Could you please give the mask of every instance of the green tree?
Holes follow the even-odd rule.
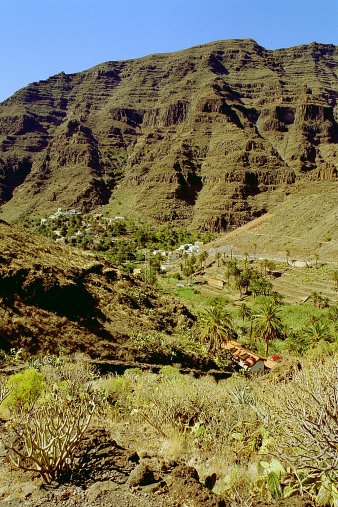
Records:
[[[221,254],[218,250],[215,255],[215,259],[217,260],[217,266],[220,267]]]
[[[328,325],[322,321],[317,319],[308,325],[304,331],[304,335],[310,341],[312,346],[316,345],[321,341],[325,341],[329,342],[333,341],[333,337],[330,332]]]
[[[251,312],[249,307],[245,302],[241,302],[238,308],[238,312],[239,316],[243,321],[246,319],[250,319],[251,317]]]
[[[161,259],[162,259],[160,254],[155,255],[150,257],[150,266],[156,273],[160,273],[161,269]]]
[[[229,274],[229,276],[231,276],[235,277],[239,275],[241,271],[237,265],[237,264],[236,260],[229,260],[227,264],[227,270]]]
[[[201,336],[203,340],[209,343],[209,352],[214,353],[220,350],[223,343],[235,337],[236,334],[231,316],[221,305],[217,304],[205,310],[201,316],[201,322],[202,331]]]
[[[239,290],[240,296],[242,298],[243,294],[247,294],[248,289],[250,284],[250,271],[246,270],[241,272],[240,273],[235,279],[235,285],[238,290]]]
[[[135,231],[134,236],[135,239],[138,244],[143,247],[146,247],[148,242],[151,240],[151,232],[150,234],[149,230],[143,229],[137,229],[139,230]]]
[[[266,356],[268,356],[268,352],[270,340],[277,339],[284,337],[284,327],[279,314],[280,308],[272,303],[268,303],[261,306],[257,314],[254,315],[254,325],[255,333],[261,337],[266,343]]]
[[[249,254],[248,252],[244,252],[244,262],[245,270],[247,270],[248,266],[248,262]]]
[[[303,354],[308,350],[310,345],[308,337],[305,334],[302,330],[289,330],[287,339],[285,341],[287,348],[290,352],[294,352],[298,354]]]
[[[272,291],[272,283],[268,280],[266,278],[262,277],[259,277],[261,276],[250,279],[249,287],[254,296],[261,295],[270,295]]]
[[[208,257],[208,252],[205,250],[204,250],[199,254],[198,259],[199,260],[201,269],[204,267],[204,264],[206,260]]]
[[[195,256],[193,255],[187,258],[182,270],[184,276],[185,276],[191,280],[192,282],[192,277],[196,270],[196,262],[197,260]]]
[[[239,275],[240,273],[240,269],[239,269],[235,260],[227,260],[225,263],[226,267],[226,271],[225,275],[227,279],[228,285],[229,285],[231,276],[235,277]]]

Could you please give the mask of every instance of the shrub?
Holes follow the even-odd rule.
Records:
[[[7,387],[11,392],[3,402],[5,406],[14,411],[28,410],[31,409],[34,404],[40,396],[43,391],[45,383],[43,375],[33,368],[30,368],[22,372],[17,373],[9,377],[7,383]]]
[[[18,424],[14,422],[12,428],[17,437],[23,441],[23,447],[8,446],[10,461],[18,468],[28,471],[37,471],[47,484],[60,478],[64,472],[71,470],[74,459],[74,451],[88,426],[95,407],[94,401],[87,396],[83,396],[80,400],[61,399],[56,396],[37,409],[27,417],[25,421]]]
[[[78,393],[83,391],[84,385],[88,388],[91,386],[96,377],[96,372],[95,368],[87,358],[81,354],[76,354],[76,355],[68,357],[61,356],[53,359],[51,361],[42,359],[40,364],[36,363],[36,366],[43,375],[51,388],[68,394],[72,397],[76,397]]]
[[[337,372],[337,355],[331,359],[311,365],[294,372],[291,382],[274,386],[274,396],[267,400],[271,416],[270,429],[275,439],[275,453],[281,461],[288,464],[293,470],[297,471],[297,475],[306,479],[301,483],[301,488],[316,497],[324,483],[330,489],[332,485],[338,484],[338,463],[337,459],[338,437],[338,395]]]
[[[177,378],[180,374],[179,370],[175,367],[170,365],[165,365],[160,369],[159,374],[164,378],[170,379]]]
[[[189,447],[197,447],[218,456],[224,455],[226,449],[228,459],[232,455],[239,459],[246,460],[253,451],[252,441],[257,437],[261,437],[261,430],[256,412],[249,403],[240,404],[231,394],[234,386],[222,381],[217,384],[212,378],[206,377],[195,379],[190,376],[182,375],[166,368],[159,376],[146,374],[136,382],[132,396],[133,408],[163,437],[167,439],[182,435],[189,441]]]
[[[125,406],[126,408],[128,395],[131,393],[131,379],[126,375],[122,377],[120,376],[114,376],[101,380],[97,383],[96,388],[101,394],[104,401],[110,405],[115,407],[118,409],[123,411]]]
[[[11,392],[11,388],[7,385],[7,381],[5,377],[0,377],[0,404],[9,396]]]

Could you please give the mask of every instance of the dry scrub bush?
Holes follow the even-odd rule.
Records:
[[[66,392],[71,396],[76,396],[83,391],[84,387],[88,387],[92,385],[97,375],[94,367],[90,362],[87,357],[81,354],[75,354],[77,355],[66,357],[60,356],[56,362],[42,361],[39,370],[46,379],[47,382],[52,389],[60,390]]]
[[[119,376],[115,375],[100,379],[95,382],[95,390],[100,400],[100,407],[103,415],[109,411],[111,416],[113,414],[116,416],[122,416],[129,414],[131,405],[130,397],[133,390],[132,384],[133,386],[132,378],[126,374],[123,376]]]
[[[163,438],[170,438],[176,433],[184,434],[192,446],[202,451],[223,456],[226,454],[229,460],[242,460],[246,461],[255,449],[255,445],[261,436],[260,423],[256,412],[250,404],[239,400],[234,393],[235,380],[232,384],[225,382],[216,383],[211,377],[196,379],[191,377],[167,372],[157,376],[147,374],[139,377],[135,385],[132,399],[133,407]]]
[[[213,491],[216,493],[220,494],[228,501],[231,506],[242,507],[254,507],[257,499],[255,489],[255,485],[257,478],[256,467],[251,467],[233,464],[229,468],[229,473],[222,479],[218,481]]]
[[[92,366],[81,357],[75,357],[73,362],[71,358],[60,358],[56,361],[44,360],[36,361],[36,366],[41,371],[31,368],[10,377],[6,384],[11,388],[11,392],[3,404],[9,409],[10,427],[15,441],[6,447],[10,449],[9,457],[15,466],[22,469],[39,472],[43,478],[45,482],[49,483],[57,479],[63,473],[71,470],[74,458],[74,452],[90,421],[96,405],[97,395],[93,389],[92,383],[95,377],[95,372]]]
[[[0,405],[10,394],[12,390],[10,386],[8,386],[6,377],[1,377],[0,380]]]
[[[23,444],[23,447],[12,445],[8,446],[10,452],[9,456],[12,463],[18,468],[28,471],[37,471],[46,483],[50,483],[56,480],[67,470],[71,470],[74,459],[74,451],[88,426],[96,405],[93,400],[87,396],[71,401],[56,397],[35,410],[23,421],[11,424],[15,434]]]
[[[282,461],[290,466],[298,478],[299,482],[299,489],[316,495],[320,492],[322,487],[332,490],[331,486],[338,483],[338,357],[336,355],[329,360],[317,361],[317,364],[309,364],[304,368],[294,373],[292,379],[273,386],[274,396],[267,397],[265,403],[270,412],[270,430],[274,437],[274,452]]]

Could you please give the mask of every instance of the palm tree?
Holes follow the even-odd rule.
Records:
[[[243,293],[246,294],[250,283],[250,274],[248,270],[241,272],[236,276],[235,281],[235,285],[238,290],[239,290],[240,296],[241,298],[243,295]]]
[[[256,258],[257,246],[256,242],[255,244],[254,242],[253,245],[252,244],[254,251],[254,258]]]
[[[249,253],[248,252],[244,252],[243,257],[244,255],[244,262],[245,270],[247,270],[248,262]]]
[[[283,304],[283,300],[284,296],[277,291],[273,291],[271,295],[273,302],[275,305],[279,305]]]
[[[267,268],[269,271],[270,276],[273,270],[274,271],[276,268],[276,263],[272,260],[268,260],[267,263]]]
[[[314,305],[314,306],[319,308],[319,305],[321,297],[316,291],[314,291],[310,294],[309,299],[311,299]]]
[[[280,308],[272,303],[268,303],[263,305],[262,305],[257,314],[254,315],[254,326],[256,334],[260,335],[262,339],[266,341],[266,356],[268,356],[269,343],[272,339],[276,339],[284,337],[284,327],[279,314]]]
[[[261,274],[266,276],[267,272],[268,265],[269,263],[268,259],[264,259],[260,261],[259,260],[260,270]]]
[[[316,251],[316,253],[314,253],[315,263],[316,270],[318,267],[319,255]]]
[[[328,325],[324,322],[320,320],[315,320],[310,324],[309,324],[304,332],[304,334],[311,342],[313,346],[317,345],[321,340],[329,342],[334,340],[330,332]]]
[[[186,263],[182,271],[184,276],[186,276],[187,282],[186,282],[188,285],[188,280],[190,277],[190,282],[192,282],[192,277],[195,271],[195,260],[191,258],[186,262]]]
[[[204,263],[208,257],[208,252],[205,250],[203,250],[198,257],[200,262],[200,264],[201,270],[204,266]]]
[[[239,275],[240,273],[240,269],[239,269],[235,260],[228,260],[226,263],[227,270],[226,275],[228,283],[229,286],[230,280],[230,276],[234,276],[235,277]]]
[[[251,280],[250,281],[250,286],[249,286],[251,291],[255,297],[258,295],[270,295],[272,291],[272,284],[270,281],[263,277],[258,277]]]
[[[251,312],[249,306],[244,302],[242,302],[239,306],[238,309],[238,313],[240,318],[242,318],[243,322],[245,319],[249,319],[251,316]]]
[[[236,334],[231,316],[226,310],[217,304],[204,311],[201,317],[202,330],[202,334],[201,336],[203,340],[209,342],[209,352],[216,353],[221,347],[222,343],[234,338]]]
[[[332,305],[328,313],[327,317],[329,322],[336,323],[337,325],[338,321],[338,306],[337,304],[333,306]]]

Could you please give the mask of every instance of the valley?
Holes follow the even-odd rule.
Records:
[[[337,425],[338,296],[337,159],[337,46],[315,43],[269,51],[249,38],[203,44],[183,51],[123,61],[109,61],[75,74],[61,73],[23,88],[0,104],[0,507],[107,507],[113,505],[120,507],[333,507],[338,500]]]

